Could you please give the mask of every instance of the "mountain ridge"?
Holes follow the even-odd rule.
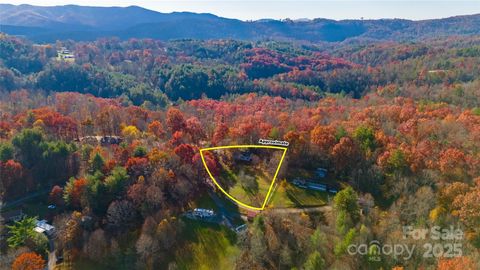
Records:
[[[349,39],[396,40],[412,40],[429,38],[438,36],[461,35],[475,35],[480,34],[480,14],[464,15],[445,18],[416,21],[401,19],[360,20],[336,20],[320,18],[308,20],[282,20],[264,19],[253,21],[246,21],[221,17],[208,13],[179,12],[163,13],[147,9],[139,6],[117,7],[99,7],[72,5],[58,6],[44,6],[0,4],[0,20],[1,30],[12,35],[21,35],[38,42],[51,42],[57,39],[90,40],[102,37],[115,36],[122,39],[137,38],[178,39],[186,38],[207,39],[230,38],[248,40],[274,39],[283,40],[296,40],[310,42],[340,42]]]

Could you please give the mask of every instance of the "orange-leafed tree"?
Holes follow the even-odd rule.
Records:
[[[165,132],[163,125],[158,121],[156,120],[152,122],[148,125],[148,132],[159,138],[164,137],[162,136],[166,133]]]
[[[449,259],[440,259],[437,266],[437,270],[456,270],[460,269],[465,270],[474,270],[478,269],[478,265],[475,261],[470,258],[465,256],[460,256],[462,257],[457,257]]]
[[[66,203],[76,209],[79,209],[81,206],[82,199],[85,194],[87,190],[87,180],[83,178],[77,179],[76,179],[72,177],[67,183],[65,187],[64,194],[64,199]]]
[[[452,208],[453,204],[453,203],[458,196],[468,193],[468,192],[470,188],[468,184],[461,182],[454,182],[444,187],[439,193],[439,197],[438,201],[441,207],[448,209]]]
[[[170,141],[169,142],[172,146],[176,146],[181,144],[185,142],[185,136],[184,132],[180,131],[175,131],[177,132],[174,132]]]
[[[319,146],[322,151],[327,152],[332,148],[336,141],[335,135],[335,131],[336,132],[334,128],[330,126],[317,126],[312,130],[311,135],[311,140],[315,145]]]
[[[480,182],[477,177],[477,185],[464,194],[460,194],[455,198],[453,202],[453,206],[455,210],[453,214],[456,216],[458,216],[463,223],[470,228],[478,228],[480,225],[480,186],[478,182]]]
[[[296,131],[288,131],[284,136],[284,140],[285,140],[289,142],[289,151],[296,157],[302,153],[305,152],[306,148],[306,142],[304,134],[301,133]]]
[[[18,256],[15,260],[12,265],[12,269],[15,270],[43,270],[45,267],[45,261],[41,256],[36,253],[32,252],[27,252],[29,253],[23,253]]]
[[[333,158],[336,171],[339,172],[348,168],[356,164],[359,156],[360,151],[359,151],[358,147],[353,140],[349,137],[343,137],[333,148],[331,154]]]
[[[170,129],[172,133],[176,132],[177,131],[181,131],[185,129],[186,125],[185,119],[183,113],[179,110],[174,108],[170,108],[167,112],[167,120],[166,118],[167,125]]]
[[[465,154],[461,151],[457,149],[453,148],[449,148],[441,153],[439,161],[439,166],[442,173],[446,175],[451,176],[458,179],[465,175],[468,170],[467,165],[468,167]]]

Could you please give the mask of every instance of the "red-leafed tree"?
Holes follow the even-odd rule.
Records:
[[[203,128],[202,125],[197,117],[192,117],[186,120],[186,129],[189,134],[194,142],[198,142],[198,140],[203,138],[205,137],[205,133]]]
[[[133,157],[129,158],[125,166],[129,175],[133,178],[136,179],[141,175],[146,176],[150,174],[150,167],[148,159],[143,157]]]
[[[189,144],[181,144],[174,149],[175,154],[181,158],[183,162],[191,164],[192,163],[192,159],[195,154],[197,151],[197,149],[193,146]]]
[[[11,129],[11,125],[8,122],[0,121],[0,138],[4,138],[3,139],[7,138],[9,133]]]
[[[23,168],[21,164],[13,160],[9,160],[5,162],[0,162],[0,181],[3,186],[5,194],[4,194],[6,198],[10,198],[16,196],[17,196],[26,191],[26,187],[27,183],[22,176],[24,175]]]
[[[127,197],[135,204],[137,208],[140,208],[145,200],[145,195],[147,191],[148,186],[146,185],[145,180],[143,176],[140,176],[134,184],[129,187],[127,193]]]
[[[220,166],[212,153],[208,151],[204,151],[203,153],[203,157],[208,168],[212,175],[218,175],[220,168]],[[203,162],[199,153],[196,153],[193,157],[193,163],[197,165],[196,166],[201,174],[207,175]]]
[[[225,123],[221,122],[216,125],[213,136],[212,141],[213,144],[216,145],[222,141],[224,139],[225,139],[228,133],[228,127]]]
[[[176,146],[181,144],[185,142],[184,134],[185,133],[181,131],[177,131],[173,133],[172,138],[169,142],[171,145]]]

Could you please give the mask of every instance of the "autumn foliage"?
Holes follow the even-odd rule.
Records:
[[[45,261],[41,256],[35,253],[31,252],[27,253],[23,253],[17,257],[13,263],[12,268],[12,270],[43,270],[45,267],[46,262]]]
[[[198,40],[161,41],[148,39],[119,40],[107,38],[89,42],[59,41],[48,48],[20,38],[0,34],[0,47],[11,53],[0,53],[0,164],[0,198],[6,203],[49,190],[48,203],[58,205],[53,220],[58,231],[58,246],[68,264],[79,258],[99,261],[104,255],[127,269],[144,268],[158,269],[190,267],[175,264],[177,254],[196,254],[193,249],[204,250],[205,236],[191,235],[185,212],[209,199],[210,183],[200,155],[200,149],[216,146],[258,144],[259,139],[286,140],[289,144],[273,196],[285,195],[302,203],[303,197],[312,196],[313,209],[326,204],[334,206],[331,214],[323,216],[311,213],[281,215],[276,211],[263,211],[248,225],[247,232],[230,243],[237,257],[227,258],[239,269],[389,269],[400,263],[395,269],[476,269],[480,235],[480,91],[480,50],[478,37],[454,37],[404,43],[387,43],[297,44],[270,41]],[[385,255],[377,265],[362,257],[348,256],[345,252],[349,244],[375,239],[383,243],[401,239],[403,225],[430,228],[437,225],[460,227],[465,233],[463,257],[425,260],[417,257],[402,262]],[[14,262],[14,269],[43,269],[45,261],[35,253],[24,253]],[[67,63],[46,57],[46,50],[53,50],[57,46],[65,46],[75,52],[75,62]],[[234,163],[234,158],[220,159],[207,150],[202,157],[214,176],[222,173],[223,162]],[[296,178],[328,185],[330,194],[307,192],[292,185]],[[221,224],[218,230],[207,229],[208,233],[222,234],[229,230]],[[42,239],[27,240],[33,249]],[[314,172],[320,167],[326,171],[323,177]],[[270,208],[274,208],[278,197],[272,197]],[[256,166],[262,161],[254,160],[249,166]],[[223,268],[213,263],[206,268]],[[193,233],[204,233],[202,228]]]

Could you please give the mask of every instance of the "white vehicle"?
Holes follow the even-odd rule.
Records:
[[[247,224],[242,224],[244,225],[241,225],[235,228],[234,230],[237,234],[238,233],[245,231],[247,228]]]

